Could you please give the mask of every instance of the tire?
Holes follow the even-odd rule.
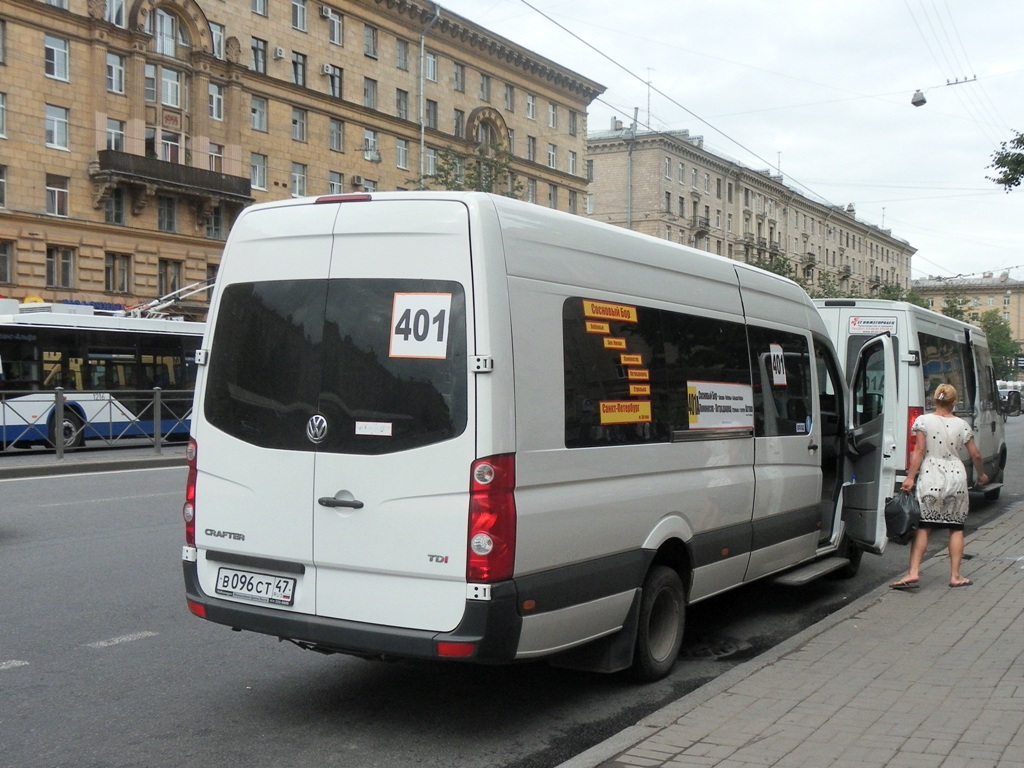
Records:
[[[84,443],[84,433],[82,420],[73,410],[65,409],[62,427],[60,431],[63,442],[63,448],[68,449],[81,447]],[[55,420],[51,420],[49,431],[49,441],[52,446],[56,447],[58,440]]]
[[[849,579],[856,576],[860,567],[864,551],[848,537],[844,536],[843,543],[840,548],[839,554],[848,559],[849,563],[841,568],[833,572],[832,576],[837,579]]]
[[[645,682],[657,681],[669,674],[679,653],[683,638],[686,606],[684,589],[678,573],[668,566],[654,565],[649,572],[643,584],[633,666],[633,673],[638,680]]]

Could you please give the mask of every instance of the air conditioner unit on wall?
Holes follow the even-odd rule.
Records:
[[[323,75],[329,75],[333,74],[333,69],[334,71],[333,65],[329,64],[323,64],[321,71]]]
[[[285,51],[283,47],[278,46],[274,49],[273,58],[276,59],[283,59],[285,56]]]
[[[358,175],[351,175],[350,178],[351,184],[354,186],[363,186],[364,181],[362,176]]]
[[[325,5],[320,7],[321,16],[329,19],[332,15],[332,9]]]

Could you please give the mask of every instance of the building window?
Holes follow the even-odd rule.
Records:
[[[426,100],[425,113],[425,118],[426,126],[433,129],[438,129],[438,104],[435,100]]]
[[[107,91],[111,93],[120,94],[125,94],[125,60],[123,56],[116,54],[108,53],[106,57],[107,75]]]
[[[536,96],[527,93],[526,100],[526,108],[527,118],[531,120],[536,120]]]
[[[163,195],[159,195],[157,199],[157,207],[158,229],[164,232],[177,232],[177,201],[174,197]],[[167,293],[167,291],[161,291],[161,295]]]
[[[222,85],[211,82],[208,87],[208,99],[209,117],[216,121],[222,121],[224,116],[224,89]]]
[[[567,170],[569,174],[576,175],[577,173],[577,153],[574,151],[569,151],[568,156],[568,163]]]
[[[181,262],[163,259],[158,260],[158,292],[161,296],[165,296],[179,290],[182,287],[181,282]]]
[[[557,149],[556,145],[548,143],[547,148],[547,164],[549,168],[557,168]]]
[[[514,86],[510,84],[506,84],[505,87],[504,106],[506,110],[511,112],[515,110],[515,90]]]
[[[425,176],[434,176],[437,172],[437,156],[436,149],[431,147],[426,148],[425,167]]]
[[[396,143],[396,167],[402,169],[407,170],[409,167],[409,144],[408,140],[402,139],[398,139]]]
[[[378,29],[369,25],[364,25],[364,54],[369,57],[374,58],[378,58]]]
[[[118,27],[122,28],[126,28],[125,0],[106,0],[105,9],[104,20]]]
[[[208,156],[208,169],[211,171],[221,173],[223,172],[224,145],[211,142],[209,145]]]
[[[485,102],[490,102],[491,94],[491,79],[489,75],[481,74],[480,79],[480,99]]]
[[[704,186],[703,188],[705,193],[710,193],[710,176],[707,172],[703,176],[704,182]]]
[[[126,223],[125,212],[125,197],[124,190],[120,188],[112,189],[104,202],[104,219],[105,223],[115,225],[123,225]]]
[[[409,93],[402,89],[396,89],[396,115],[399,119],[408,120],[409,98]]]
[[[268,15],[268,0],[252,0],[252,4],[251,6],[252,12],[265,17]]]
[[[363,106],[372,109],[376,109],[377,99],[377,81],[373,79],[364,77],[364,83]]]
[[[527,136],[527,160],[532,162],[536,162],[536,138],[532,136]]]
[[[251,103],[251,127],[255,130],[263,132],[267,132],[267,111],[268,107],[266,98],[256,96],[252,96]]]
[[[219,240],[224,239],[224,216],[223,207],[219,205],[211,210],[206,220],[206,236],[211,239],[215,239]]]
[[[106,149],[123,152],[125,148],[125,122],[123,121],[107,118],[106,141]]]
[[[463,110],[456,109],[454,110],[453,131],[454,135],[458,138],[465,138],[465,114]]]
[[[344,191],[344,185],[343,174],[335,171],[328,171],[328,194],[342,194]]]
[[[251,186],[255,189],[266,190],[267,186],[267,156],[259,153],[251,153],[250,160],[250,180]]]
[[[307,31],[307,5],[306,0],[292,0],[292,28],[302,31]]]
[[[225,60],[225,28],[223,25],[211,22],[210,26],[212,37],[211,43],[213,55],[220,60]]]
[[[663,161],[663,174],[666,179],[671,179],[671,157],[665,157]]]
[[[548,103],[548,118],[547,123],[549,128],[557,128],[557,106],[552,103]]]
[[[378,139],[376,130],[364,129],[364,133],[363,156],[365,160],[372,161],[379,159],[378,152]]]
[[[52,246],[47,246],[46,255],[46,286],[52,288],[73,288],[74,263],[74,249],[66,247]]]
[[[594,200],[593,195],[590,193],[585,194],[585,214],[591,215],[595,213]]]
[[[161,68],[161,104],[179,109],[181,105],[181,74],[174,70],[166,68]]]
[[[458,92],[465,92],[465,68],[463,64],[456,62],[454,65],[454,90]]]
[[[0,137],[6,137],[6,93],[0,93]]]
[[[576,190],[570,190],[568,194],[568,211],[573,214],[577,214],[577,207],[578,205],[577,200],[578,196]]]
[[[532,203],[536,203],[537,199],[537,181],[534,179],[528,179],[526,186],[526,200]]]
[[[66,218],[69,214],[69,178],[51,174],[46,174],[46,213]]]
[[[146,32],[153,35],[155,51],[159,54],[170,57],[177,57],[177,46],[187,48],[191,46],[186,27],[180,23],[176,16],[159,7],[155,11],[146,16],[144,28]]]
[[[6,22],[0,18],[0,64],[6,63],[6,54],[5,50],[6,42]]]
[[[130,272],[131,256],[127,254],[111,253],[105,253],[105,264],[104,285],[105,291],[112,293],[128,293],[130,284]]]
[[[305,54],[299,53],[293,51],[292,58],[293,84],[305,88],[306,80],[307,58]]]
[[[396,67],[401,70],[408,71],[409,67],[409,43],[399,38],[396,42]]]
[[[328,31],[328,35],[329,43],[340,46],[344,46],[344,26],[343,17],[338,13],[332,9],[327,9]]]
[[[427,51],[425,54],[425,65],[424,76],[426,80],[433,82],[437,82],[438,72],[438,58],[436,53]]]
[[[344,152],[344,122],[336,118],[331,118],[329,122],[329,150],[337,152]]]
[[[159,156],[161,160],[168,162],[179,163],[180,161],[181,135],[170,131],[161,131],[161,137],[160,152]]]
[[[69,44],[67,40],[49,35],[44,35],[45,73],[48,77],[64,81],[69,81]]]
[[[306,166],[301,163],[292,163],[292,198],[299,198],[304,197],[306,193]]]
[[[515,139],[515,133],[514,129],[509,128],[507,134],[507,139],[508,143],[507,150],[510,154],[514,154],[516,146]]]
[[[578,113],[571,110],[568,113],[568,131],[571,136],[576,136],[578,133]]]
[[[0,208],[6,207],[6,166],[0,164]]]
[[[292,108],[291,133],[293,141],[306,142],[307,138],[307,122],[308,116],[306,110],[297,108]]]
[[[144,100],[148,103],[155,103],[157,99],[156,72],[156,66],[151,64],[144,65]]]
[[[265,74],[267,71],[267,49],[268,45],[267,41],[254,37],[253,36],[251,48],[251,69],[255,72]]]
[[[341,99],[343,94],[343,71],[340,67],[332,65],[328,65],[328,91],[331,96],[335,98]]]
[[[0,283],[8,284],[12,282],[13,266],[13,243],[10,241],[0,241]]]
[[[594,161],[589,159],[585,161],[585,176],[588,181],[594,181]]]

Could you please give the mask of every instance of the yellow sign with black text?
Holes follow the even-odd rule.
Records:
[[[605,425],[641,423],[650,423],[652,419],[651,405],[650,401],[603,401],[599,402],[600,424]]]

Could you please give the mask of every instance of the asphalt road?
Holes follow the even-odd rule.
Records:
[[[883,557],[865,556],[860,574],[850,581],[823,580],[798,589],[758,583],[692,608],[683,656],[668,679],[641,687],[624,678],[556,670],[542,663],[504,668],[376,662],[306,652],[264,636],[236,632],[192,617],[184,606],[180,559],[182,468],[0,481],[0,766],[16,768],[210,765],[284,768],[288,766],[443,766],[531,768],[553,767],[797,631],[903,571],[907,548],[891,546]],[[998,503],[973,498],[969,527],[980,525],[1024,497],[1024,485],[1013,471]],[[1011,457],[1024,456],[1024,416],[1007,423]],[[934,536],[933,550],[945,546],[941,536]]]

